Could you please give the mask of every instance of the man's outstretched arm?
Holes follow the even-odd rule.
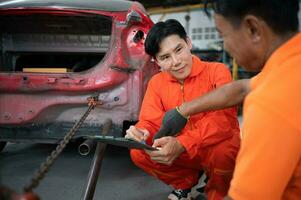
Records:
[[[187,116],[193,115],[198,113],[207,111],[223,109],[231,107],[240,104],[244,99],[250,90],[250,79],[243,79],[231,82],[220,87],[211,92],[208,93],[189,102],[185,102],[179,107],[179,111],[182,115]]]
[[[185,126],[187,122],[188,117],[197,113],[228,108],[237,105],[242,102],[250,90],[250,79],[242,79],[224,85],[218,88],[213,91],[199,97],[189,102],[185,102],[179,107],[171,110],[165,113],[160,130],[158,132],[155,136],[154,139],[169,135],[170,136],[174,135],[180,132]]]

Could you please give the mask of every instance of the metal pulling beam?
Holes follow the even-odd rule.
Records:
[[[91,166],[88,177],[88,179],[85,191],[81,199],[84,200],[92,200],[94,195],[95,190],[97,183],[98,178],[100,171],[102,162],[104,155],[105,150],[106,148],[106,144],[99,142],[97,142],[97,146],[95,152]],[[102,131],[102,135],[106,135],[109,131],[111,127],[112,122],[111,119],[107,119],[104,123]]]

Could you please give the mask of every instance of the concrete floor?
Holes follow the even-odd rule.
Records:
[[[128,149],[119,147],[108,146],[106,150],[94,197],[94,200],[165,200],[172,189],[172,188],[148,175],[141,170],[134,166],[130,159]],[[81,199],[86,185],[87,177],[93,157],[93,154],[86,156],[82,156],[77,153],[78,144],[74,143],[68,146],[59,157],[35,191],[40,196],[42,200],[77,200]],[[25,185],[28,184],[33,174],[50,153],[56,146],[48,144],[24,144],[26,143],[17,144],[9,143],[0,154],[0,185],[3,184],[15,190],[20,193]],[[240,126],[242,123],[242,117],[239,117]]]
[[[96,200],[139,200],[137,199],[154,200],[167,199],[166,197],[172,189],[168,186],[157,180],[149,176],[132,164],[127,149],[109,146],[106,151],[102,166],[94,198]],[[81,199],[85,186],[93,155],[85,156],[80,156],[77,152],[77,145],[73,144],[68,146],[55,163],[35,191],[43,200],[72,200]],[[26,144],[9,144],[0,155],[0,183],[12,188],[18,192],[22,192],[22,188],[29,182],[31,177],[35,171],[55,147],[55,145],[39,144]]]

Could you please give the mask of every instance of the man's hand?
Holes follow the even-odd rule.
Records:
[[[166,136],[173,136],[180,132],[185,126],[188,120],[187,117],[185,117],[179,112],[177,108],[175,108],[165,113],[165,115],[164,115],[161,127],[157,133],[155,134],[154,139],[157,139]]]
[[[159,148],[161,150],[155,151],[146,151],[146,152],[150,157],[153,160],[159,163],[165,164],[167,165],[171,165],[178,156],[185,151],[185,149],[181,143],[175,138],[177,137],[164,137],[154,141],[153,147]]]
[[[136,126],[130,126],[130,127],[126,132],[125,138],[130,138],[136,140],[140,142],[146,141],[149,136],[150,135],[148,130],[144,129],[140,129],[135,127]]]
[[[185,151],[185,149],[182,144],[178,141],[176,137],[165,137],[158,139],[154,142],[153,147],[159,148],[161,150],[155,151],[146,151],[146,152],[150,157],[153,160],[159,163],[161,163],[167,165],[171,165],[179,156],[179,155]]]

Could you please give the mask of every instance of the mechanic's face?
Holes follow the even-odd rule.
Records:
[[[237,27],[230,23],[231,22],[221,15],[215,13],[215,19],[216,27],[222,37],[224,41],[224,47],[227,52],[235,59],[238,64],[244,68],[249,71],[260,71],[263,66],[265,62],[265,42],[262,42],[260,32],[257,27],[261,26],[260,21],[256,21],[257,19],[252,16],[248,16],[244,18],[239,26]]]
[[[190,51],[192,47],[191,42],[189,38],[188,37],[186,41],[175,34],[176,35],[171,35],[162,40],[159,46],[160,48],[159,52],[156,55],[156,60],[158,64],[162,69],[162,70],[167,72],[169,73],[175,78],[180,81],[182,81],[187,77],[188,77],[191,71],[192,65],[192,55]]]

